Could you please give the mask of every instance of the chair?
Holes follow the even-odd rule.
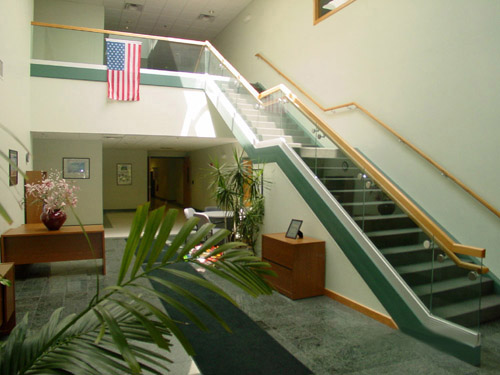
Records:
[[[189,207],[184,209],[184,213],[186,220],[188,220],[192,217],[193,217],[195,212],[194,208]]]
[[[205,224],[210,223],[211,223],[210,218],[204,213],[198,212],[194,212],[193,216],[199,218],[198,227],[199,228]],[[222,229],[223,228],[217,228],[215,227],[211,229],[210,235],[212,235]]]

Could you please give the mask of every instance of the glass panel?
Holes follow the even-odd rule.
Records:
[[[435,253],[433,274],[432,293],[430,311],[435,315],[458,324],[475,330],[479,330],[480,320],[480,312],[482,288],[482,275],[464,268],[457,267],[452,260],[448,258],[444,252],[436,246]]]
[[[142,42],[141,55],[141,67],[150,69],[185,72],[204,72],[205,65],[202,59],[204,46],[180,43],[154,39],[115,35],[106,35],[98,33],[34,26],[33,37],[32,58],[35,59],[66,62],[84,63],[106,65],[105,38],[135,41]]]

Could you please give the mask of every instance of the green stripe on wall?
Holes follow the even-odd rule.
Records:
[[[107,74],[106,70],[76,67],[59,66],[40,64],[31,64],[31,77],[37,77],[79,80],[90,81],[107,82]],[[195,74],[191,77],[180,77],[172,75],[163,75],[147,73],[148,74],[141,74],[140,81],[140,85],[145,85],[169,87],[196,89],[204,89],[204,80],[202,76]]]

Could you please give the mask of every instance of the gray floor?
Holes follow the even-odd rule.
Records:
[[[232,295],[248,315],[257,322],[317,375],[330,374],[500,374],[500,321],[483,326],[483,365],[477,368],[436,350],[326,297],[319,297],[293,301],[277,293],[255,299],[205,273],[206,277],[218,283]],[[30,313],[30,328],[35,330],[45,323],[54,309],[63,306],[68,313],[77,311],[87,304],[95,290],[95,268],[93,262],[78,261],[44,264],[21,267],[16,271],[16,304],[18,321],[26,314]],[[107,238],[106,245],[108,274],[100,278],[105,286],[115,280],[125,240],[117,238]],[[198,373],[181,348],[177,344],[169,357],[175,361],[171,373],[177,375]]]

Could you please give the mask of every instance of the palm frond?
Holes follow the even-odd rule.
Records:
[[[139,374],[143,369],[155,374],[166,373],[170,361],[166,355],[171,347],[170,336],[175,335],[190,355],[194,354],[191,345],[178,326],[183,323],[172,320],[165,312],[148,301],[139,291],[148,297],[154,296],[174,307],[203,330],[207,327],[198,315],[201,311],[207,312],[226,329],[231,329],[207,303],[186,289],[161,277],[167,273],[182,278],[214,292],[231,302],[235,303],[227,293],[202,277],[178,270],[172,267],[176,263],[185,262],[184,256],[197,245],[204,243],[188,261],[213,272],[254,296],[271,293],[272,289],[260,276],[272,273],[267,263],[262,262],[250,252],[240,248],[243,243],[224,243],[209,253],[220,257],[218,262],[203,264],[196,257],[220,243],[229,232],[221,231],[209,237],[213,225],[204,225],[192,234],[197,222],[196,218],[187,221],[168,246],[167,243],[178,211],[160,209],[149,212],[149,204],[144,204],[137,209],[125,248],[116,284],[99,291],[86,308],[79,313],[63,317],[63,309],[57,309],[48,321],[38,332],[27,335],[28,315],[23,319],[0,347],[0,366],[2,374],[71,374],[75,373],[98,374]],[[139,283],[140,279],[148,279],[159,284],[176,293],[166,294],[155,289],[147,283]],[[160,350],[149,349],[140,343],[152,343]],[[191,303],[195,308],[188,308],[184,299]]]

